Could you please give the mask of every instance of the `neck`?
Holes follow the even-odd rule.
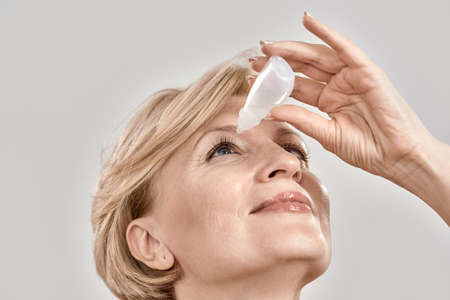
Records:
[[[305,265],[300,265],[292,262],[284,267],[279,266],[275,269],[268,270],[255,274],[237,277],[235,279],[220,282],[202,281],[193,278],[193,276],[187,276],[175,284],[175,292],[177,300],[198,300],[209,299],[226,300],[230,299],[243,300],[271,300],[275,299],[280,300],[300,300],[300,293],[303,287],[308,283],[313,280],[312,276],[305,271]]]

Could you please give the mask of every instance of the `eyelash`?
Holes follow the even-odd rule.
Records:
[[[215,152],[223,147],[226,147],[235,148],[236,146],[232,139],[226,136],[221,136],[219,142],[212,147],[208,153],[207,157],[207,161],[208,160],[212,159]],[[293,149],[299,152],[301,156],[301,159],[305,161],[305,162],[309,162],[310,156],[310,154],[305,152],[305,151],[300,145],[293,143],[285,143],[280,146],[284,146],[289,149]]]

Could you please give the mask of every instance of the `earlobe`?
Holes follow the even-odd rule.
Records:
[[[165,270],[171,268],[174,263],[174,256],[166,246],[155,234],[146,217],[145,219],[135,219],[128,225],[126,233],[126,238],[128,246],[133,257],[153,269]]]

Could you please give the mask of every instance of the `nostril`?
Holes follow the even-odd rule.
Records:
[[[297,171],[294,175],[295,180],[298,182],[300,182],[301,178],[302,180],[302,175],[300,171]]]
[[[276,170],[274,171],[269,174],[269,178],[270,178],[274,177],[276,173],[278,170]]]

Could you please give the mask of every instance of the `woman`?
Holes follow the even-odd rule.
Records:
[[[392,86],[385,74],[366,57],[352,42],[321,22],[306,14],[303,20],[304,26],[330,46],[289,41],[261,43],[265,57],[252,58],[251,69],[237,62],[245,53],[214,68],[185,89],[166,89],[152,95],[130,122],[102,171],[92,208],[92,223],[94,231],[94,254],[98,273],[116,296],[123,299],[298,299],[304,286],[322,274],[330,264],[331,250],[329,219],[329,199],[325,188],[309,169],[307,148],[299,135],[288,126],[286,122],[315,139],[346,162],[377,175],[382,176],[417,195],[450,224],[450,147],[434,138],[424,127],[416,115]],[[319,108],[330,116],[328,120],[299,106],[284,105],[273,108],[270,116],[255,127],[238,135],[236,129],[238,112],[244,103],[254,77],[246,78],[260,70],[271,55],[279,55],[285,58],[295,71],[305,74],[310,78],[297,77],[291,97]],[[268,202],[278,200],[275,205],[264,207]]]

